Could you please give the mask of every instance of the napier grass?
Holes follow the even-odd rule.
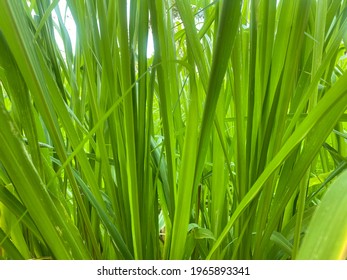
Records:
[[[345,125],[347,100],[346,48],[344,44],[347,31],[347,2],[338,0],[226,0],[215,1],[203,0],[149,1],[133,0],[67,1],[61,5],[56,1],[0,0],[0,35],[0,258],[5,259],[323,259],[345,259],[347,242],[347,176],[345,172],[347,152]],[[75,23],[76,35],[68,31],[67,15]]]

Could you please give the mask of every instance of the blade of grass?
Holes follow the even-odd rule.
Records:
[[[307,259],[322,260],[335,259],[346,259],[347,255],[347,225],[345,221],[345,218],[347,214],[347,193],[346,188],[347,172],[343,172],[331,185],[323,197],[321,203],[317,208],[307,229],[307,231],[302,244],[299,250],[297,258],[302,260]]]
[[[4,231],[0,228],[0,248],[4,250],[9,259],[14,260],[23,260],[25,259],[18,250],[15,246],[11,241]]]

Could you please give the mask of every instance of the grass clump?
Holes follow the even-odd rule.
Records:
[[[55,259],[247,259],[346,258],[344,231],[339,226],[343,221],[329,218],[334,215],[344,217],[347,209],[341,206],[346,195],[344,184],[347,150],[345,129],[347,100],[347,82],[344,37],[347,30],[346,1],[312,0],[209,1],[205,0],[147,1],[65,1],[17,1],[3,0],[0,4],[3,15],[0,19],[0,256],[4,259],[50,258]],[[322,226],[317,225],[317,220],[323,219],[325,227],[331,229],[325,240],[316,237],[327,233]],[[68,17],[76,28],[76,39],[69,31]],[[322,209],[336,205],[328,216]],[[326,254],[333,242],[337,248]],[[314,251],[313,244],[319,244],[320,252]]]

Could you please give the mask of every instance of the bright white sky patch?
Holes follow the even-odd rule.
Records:
[[[64,0],[60,0],[58,6],[59,4],[59,9],[67,30],[69,34],[70,39],[73,53],[75,53],[76,37],[76,26],[72,16],[71,11],[67,8],[66,1]],[[55,30],[55,38],[59,48],[63,55],[65,55],[65,53],[63,41],[58,31]],[[58,25],[58,20],[56,12],[53,9],[52,16],[52,17],[56,24]]]

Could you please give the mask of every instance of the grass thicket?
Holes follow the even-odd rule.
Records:
[[[345,0],[216,0],[179,0],[173,1],[110,0],[66,1],[65,9],[59,8],[59,0],[22,1],[0,0],[0,37],[0,259],[345,259],[347,250],[347,178],[344,172],[347,165],[347,134],[345,130],[347,99],[346,48],[344,42],[347,32],[347,4]],[[69,14],[76,26],[76,45],[65,21]],[[153,51],[147,42],[153,38]]]

